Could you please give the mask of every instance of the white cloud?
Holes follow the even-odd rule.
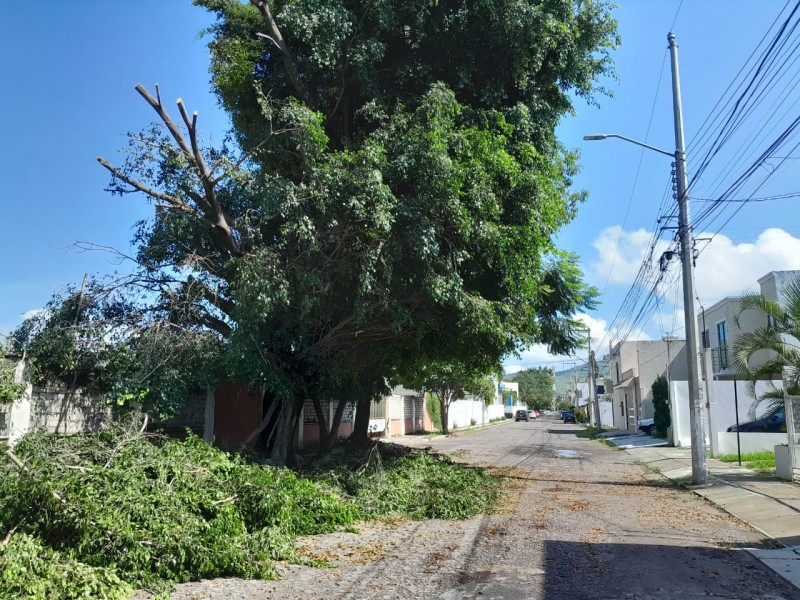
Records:
[[[651,238],[651,233],[642,228],[635,231],[623,231],[621,226],[615,225],[602,230],[592,244],[597,251],[598,257],[591,265],[594,276],[603,284],[608,279],[609,283],[618,283],[629,284],[635,279],[647,251]],[[659,241],[656,246],[654,256],[658,257],[662,251],[666,249],[667,243]]]
[[[727,296],[736,296],[747,290],[758,292],[757,280],[770,271],[785,270],[800,270],[800,239],[779,228],[771,228],[763,231],[754,243],[744,243],[736,244],[729,238],[723,235],[717,235],[702,251],[698,259],[695,276],[698,295],[706,307]],[[710,234],[696,234],[697,238],[710,237]]]
[[[506,373],[511,374],[526,369],[541,366],[548,366],[557,371],[587,362],[589,353],[584,349],[578,350],[572,355],[555,355],[548,352],[545,345],[537,344],[521,352],[519,357],[508,357],[503,363],[503,367]],[[604,355],[607,349],[597,348],[597,344],[606,337],[607,321],[582,313],[575,317],[590,329],[592,344],[598,356]]]
[[[39,308],[41,309],[34,309],[27,311],[22,314],[22,321],[47,313],[47,309]]]

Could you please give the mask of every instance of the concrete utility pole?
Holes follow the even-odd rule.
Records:
[[[602,429],[601,415],[599,403],[599,399],[597,395],[597,381],[598,369],[593,349],[589,355],[590,381],[590,394],[594,399],[594,407],[596,426],[598,429]]]
[[[678,49],[674,33],[670,32],[668,38],[671,59],[674,117],[676,178],[679,209],[679,225],[678,234],[681,245],[682,276],[687,355],[692,464],[692,480],[695,485],[703,485],[707,483],[708,476],[700,391],[698,352],[698,332],[694,306],[695,291],[694,278],[694,247],[690,216],[685,151],[685,146],[678,60]]]

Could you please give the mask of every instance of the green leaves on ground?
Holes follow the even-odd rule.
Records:
[[[173,583],[215,577],[272,578],[274,560],[303,561],[293,551],[294,537],[331,532],[352,526],[358,520],[390,514],[415,518],[466,518],[492,507],[500,492],[498,481],[481,472],[427,454],[396,450],[383,458],[376,447],[366,468],[353,458],[315,468],[314,472],[301,477],[289,470],[263,466],[213,448],[192,435],[183,441],[143,434],[130,425],[86,436],[61,437],[38,433],[27,436],[14,450],[27,467],[21,471],[9,461],[0,462],[0,541],[0,598],[124,597],[135,586],[164,591]]]

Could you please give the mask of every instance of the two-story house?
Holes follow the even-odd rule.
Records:
[[[706,309],[700,311],[697,316],[702,347],[712,351],[713,378],[721,380],[734,378],[733,357],[733,346],[738,335],[769,325],[767,316],[757,311],[749,311],[739,314],[739,297],[726,297]],[[784,287],[800,275],[800,271],[772,271],[760,278],[758,282],[761,295],[780,303]],[[767,360],[767,352],[755,354],[753,361]]]
[[[653,417],[654,411],[651,386],[660,374],[671,380],[687,380],[687,361],[685,351],[685,340],[674,338],[666,338],[662,340],[640,341],[625,341],[612,344],[607,358],[610,369],[608,380],[612,387],[611,391],[614,428],[636,430],[638,420]]]

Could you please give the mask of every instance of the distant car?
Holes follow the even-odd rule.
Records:
[[[563,419],[564,423],[576,423],[576,418],[574,412],[568,411],[564,411],[563,414]]]
[[[534,414],[535,418],[540,418],[542,415],[541,411],[537,410],[539,409],[534,409]]]
[[[646,434],[651,435],[654,433],[655,429],[654,418],[650,418],[648,419],[643,419],[638,422],[638,429]]]
[[[527,412],[528,414],[528,418],[531,419],[535,419],[537,418],[536,411],[532,410],[528,410]]]
[[[515,414],[515,422],[518,421],[525,420],[523,421],[527,421],[529,420],[528,411],[526,410],[517,410]]]
[[[786,432],[786,424],[785,411],[779,410],[769,415],[757,420],[741,423],[737,426],[733,425],[726,430],[729,432]]]

